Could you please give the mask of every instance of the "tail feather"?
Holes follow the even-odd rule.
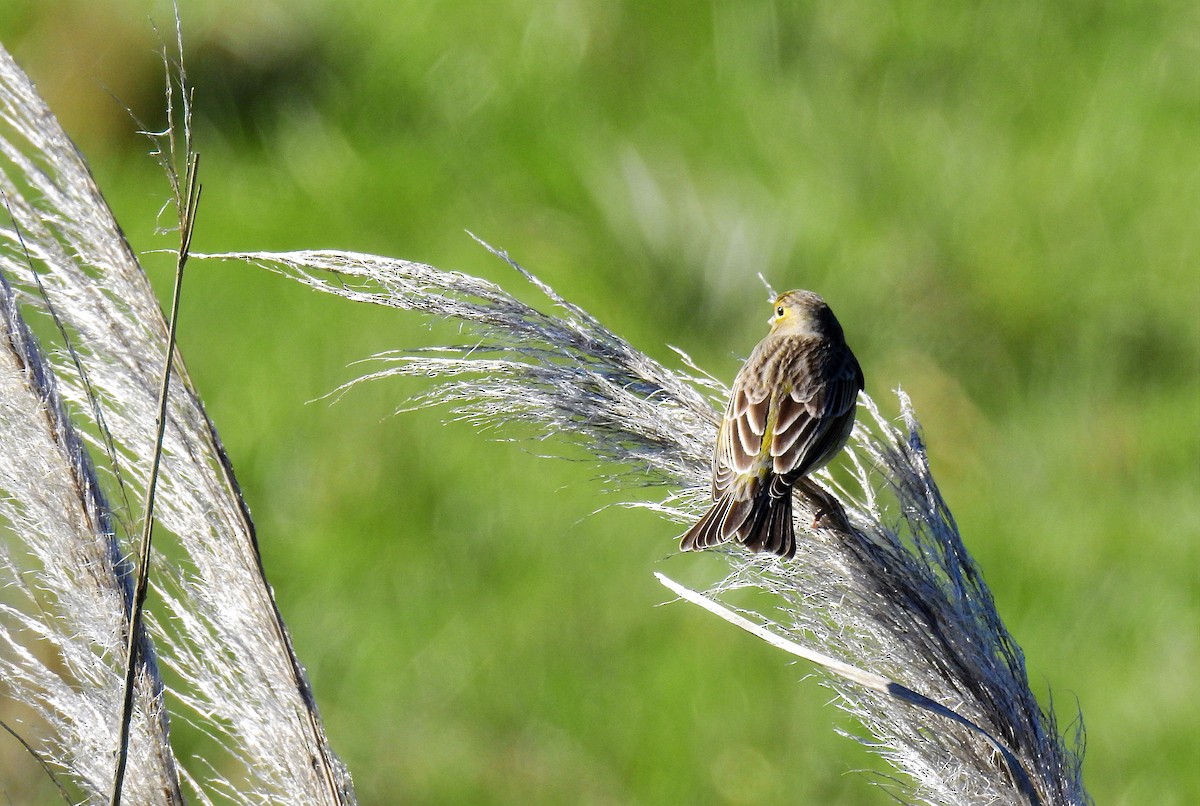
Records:
[[[728,509],[728,498],[722,498],[715,502],[705,514],[682,536],[680,545],[681,551],[688,551],[704,549],[721,542],[719,525],[724,519],[721,513],[722,509]]]
[[[791,494],[775,497],[764,491],[755,506],[755,516],[751,521],[750,527],[742,537],[742,541],[750,550],[758,552],[767,552],[788,558],[795,557],[795,542]]]
[[[689,529],[681,539],[681,550],[686,551],[704,549],[718,545],[736,537],[753,514],[753,500],[737,501],[728,496],[724,496],[716,501],[700,520]]]
[[[681,550],[688,551],[709,548],[734,539],[756,552],[768,552],[791,559],[795,554],[795,539],[792,512],[791,487],[787,488],[786,494],[778,497],[772,496],[770,487],[766,487],[753,499],[735,500],[728,496],[721,497],[681,538]]]

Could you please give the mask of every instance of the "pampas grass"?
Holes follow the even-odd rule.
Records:
[[[23,595],[8,597],[0,626],[3,695],[29,705],[42,723],[14,726],[38,755],[76,785],[89,802],[108,792],[118,748],[123,647],[132,592],[128,552],[139,525],[156,446],[157,394],[167,346],[167,326],[152,289],[82,159],[25,75],[6,52],[0,49],[0,182],[10,222],[0,227],[0,275],[4,277],[5,357],[3,455],[4,586]],[[308,682],[263,575],[253,524],[214,426],[208,418],[179,357],[174,355],[155,517],[162,527],[151,562],[152,589],[138,685],[125,798],[136,803],[178,802],[181,787],[203,803],[218,795],[240,802],[345,803],[354,799],[347,774],[328,745]],[[189,161],[187,94],[180,66],[168,82],[172,126],[154,138],[179,201],[181,184],[172,166]],[[166,711],[189,720],[216,740],[202,760],[173,758]],[[31,318],[50,318],[54,351],[41,350],[25,323]],[[156,665],[168,667],[180,682],[165,689]]]
[[[23,72],[0,50],[0,181],[10,222],[0,227],[0,569],[6,592],[0,612],[0,690],[36,716],[13,728],[70,792],[94,802],[108,791],[120,722],[121,647],[132,629],[139,648],[125,798],[138,803],[196,801],[343,803],[354,800],[350,780],[326,739],[314,697],[264,575],[252,521],[224,450],[178,355],[169,355],[167,327],[148,282],[83,162]],[[677,595],[824,669],[824,681],[899,775],[890,785],[901,800],[934,804],[1000,803],[1089,804],[1080,774],[1081,731],[1068,742],[1031,692],[1021,651],[1006,629],[930,472],[926,446],[910,402],[900,392],[901,422],[889,422],[865,394],[841,481],[823,471],[817,478],[847,509],[849,528],[814,527],[811,502],[798,500],[801,549],[793,562],[723,547],[727,576],[703,595],[661,578]],[[554,444],[560,438],[593,456],[612,489],[660,489],[650,508],[682,528],[704,508],[710,451],[726,389],[682,355],[674,369],[650,358],[494,249],[545,301],[539,309],[488,281],[418,263],[350,252],[244,252],[202,257],[253,263],[338,297],[460,323],[462,344],[376,355],[376,369],[345,387],[388,377],[431,377],[433,389],[403,406],[444,405],[455,418]],[[152,585],[144,631],[133,626],[130,551],[156,450],[156,394],[162,365],[171,372],[156,515],[163,530],[149,559]],[[183,111],[156,140],[177,201],[186,255],[186,207],[176,166],[191,160],[183,71],[178,65],[167,94]],[[211,755],[175,758],[170,719],[187,719],[212,738]],[[758,592],[753,612],[736,607],[743,590]]]
[[[817,476],[848,512],[850,528],[808,528],[816,515],[813,503],[800,498],[799,525],[809,532],[794,562],[724,547],[730,572],[707,596],[717,601],[745,588],[769,595],[773,605],[748,617],[765,634],[806,649],[808,658],[825,664],[839,706],[853,715],[871,735],[870,745],[908,779],[896,792],[903,799],[932,804],[988,803],[1085,804],[1090,801],[1080,778],[1081,731],[1070,746],[1060,735],[1052,713],[1041,708],[1030,689],[1020,649],[1006,629],[931,474],[924,442],[909,399],[901,392],[902,425],[889,423],[866,394],[847,455],[852,481],[840,484],[824,471]],[[389,377],[431,377],[435,387],[410,405],[444,404],[454,417],[484,428],[510,429],[542,442],[555,435],[592,453],[612,488],[655,485],[665,492],[650,508],[682,526],[700,515],[707,492],[710,452],[726,390],[681,355],[681,369],[671,369],[650,358],[523,269],[505,253],[491,249],[544,297],[554,312],[540,310],[486,280],[413,262],[345,252],[236,253],[198,257],[252,262],[321,291],[360,303],[379,305],[459,322],[466,336],[460,345],[384,353],[373,358],[378,368],[341,388]]]

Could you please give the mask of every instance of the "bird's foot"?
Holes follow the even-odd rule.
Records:
[[[814,505],[814,515],[811,528],[815,530],[830,530],[848,532],[852,529],[844,508],[837,498],[815,484],[810,482],[804,485],[810,499],[810,503]]]
[[[812,526],[814,530],[830,529],[836,531],[851,531],[851,525],[846,514],[845,510],[839,502],[833,499],[828,506],[824,504],[815,511]]]

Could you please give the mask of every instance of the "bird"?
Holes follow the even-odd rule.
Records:
[[[758,343],[736,376],[718,433],[712,460],[712,507],[680,538],[682,551],[705,549],[734,540],[751,550],[793,559],[796,549],[792,509],[793,489],[797,484],[819,502],[819,512],[835,508],[846,518],[838,503],[806,477],[830,462],[845,446],[854,425],[858,392],[866,387],[860,364],[845,340],[843,328],[826,302],[815,292],[793,289],[774,299],[770,333]]]

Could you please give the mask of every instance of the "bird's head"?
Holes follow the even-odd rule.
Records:
[[[769,322],[773,334],[814,336],[819,337],[843,337],[843,332],[840,324],[827,304],[818,294],[804,290],[793,290],[778,296],[773,303],[773,314]]]

